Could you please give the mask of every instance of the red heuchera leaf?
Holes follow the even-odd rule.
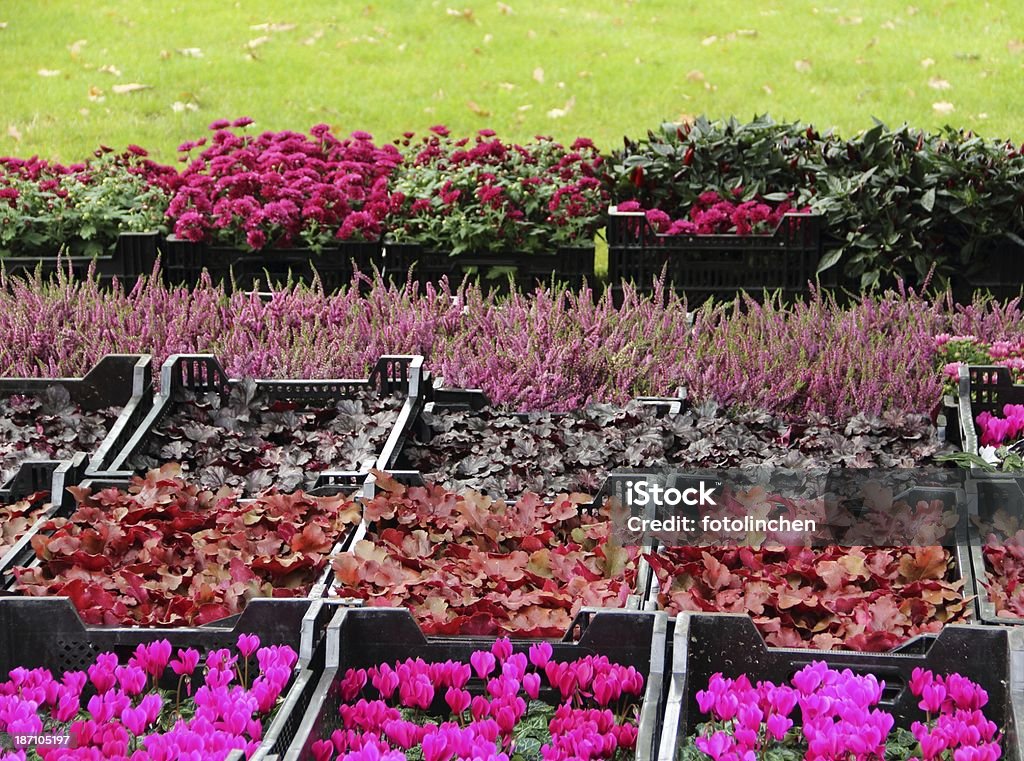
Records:
[[[128,493],[110,489],[95,493],[79,490],[77,510],[67,519],[47,520],[32,542],[40,563],[37,567],[13,569],[19,589],[30,595],[68,595],[87,623],[168,626],[205,623],[240,611],[253,596],[295,596],[307,593],[327,562],[324,556],[361,517],[359,505],[343,496],[313,497],[300,492],[284,495],[271,492],[250,502],[240,502],[236,493],[204,491],[182,479],[176,466],[166,466],[134,480]]]
[[[19,541],[50,506],[48,500],[49,492],[37,492],[10,504],[0,503],[0,558],[6,553]]]
[[[943,624],[968,620],[968,600],[963,594],[961,581],[951,581],[952,559],[948,550],[938,547],[885,548],[831,547],[820,548],[765,546],[758,548],[666,547],[645,556],[657,576],[660,587],[659,603],[672,614],[687,611],[750,613],[769,645],[781,647],[844,648],[875,651],[887,650],[913,636],[938,630]]]
[[[383,491],[367,504],[367,517],[374,516],[366,537],[332,562],[336,580],[331,594],[364,599],[367,605],[410,607],[425,633],[435,635],[471,634],[558,637],[564,634],[573,616],[582,606],[623,607],[636,581],[638,549],[621,547],[611,542],[608,519],[579,510],[583,495],[562,496],[551,505],[530,492],[511,505],[469,490],[456,494],[434,485],[405,488],[378,474]]]
[[[1017,523],[1000,511],[992,518],[991,525],[983,524],[981,528],[983,532],[989,531],[982,549],[987,572],[985,587],[998,616],[1006,618],[1024,618],[1024,530],[1017,530]]]

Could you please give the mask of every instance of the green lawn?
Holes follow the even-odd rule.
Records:
[[[662,120],[703,113],[747,118],[760,111],[852,132],[870,125],[872,117],[936,129],[946,123],[969,127],[984,135],[1024,139],[1019,108],[1024,71],[1024,4],[1010,0],[986,3],[924,2],[913,6],[876,0],[830,5],[791,1],[718,3],[665,0],[576,3],[429,1],[318,2],[98,0],[94,2],[7,0],[0,4],[0,154],[42,154],[64,160],[80,159],[101,142],[119,147],[132,141],[154,149],[160,158],[170,161],[179,142],[202,135],[214,118],[251,115],[262,128],[304,129],[323,121],[342,132],[363,128],[381,139],[444,122],[461,135],[489,126],[505,136],[523,138],[540,132],[568,140],[577,135],[591,135],[604,149],[617,146],[623,134],[638,136]],[[144,85],[148,88],[117,94],[115,86]]]

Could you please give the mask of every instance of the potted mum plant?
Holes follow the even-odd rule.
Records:
[[[675,218],[660,208],[644,208],[638,201],[625,201],[609,208],[608,236],[609,246],[609,279],[615,286],[628,279],[647,289],[665,271],[667,286],[685,293],[694,304],[710,298],[732,298],[741,289],[755,293],[780,289],[787,296],[807,291],[807,282],[813,280],[821,257],[821,219],[806,207],[796,207],[790,193],[759,194],[739,186],[726,193],[708,189],[699,195],[686,214]]]
[[[469,276],[480,276],[485,284],[508,284],[510,275],[520,287],[531,288],[538,282],[556,278],[577,287],[594,275],[594,235],[601,222],[608,195],[601,182],[602,158],[590,140],[580,137],[568,148],[545,136],[522,145],[501,141],[492,130],[482,130],[473,138],[453,139],[446,128],[439,125],[417,143],[410,132],[401,140],[406,158],[394,181],[389,228],[382,265],[389,278],[404,282],[412,266],[413,276],[423,282],[446,276],[454,286]]]
[[[344,140],[335,136],[327,125],[314,126],[308,135],[289,131],[245,134],[252,120],[245,117],[231,122],[222,119],[209,125],[214,135],[178,147],[188,165],[167,211],[174,233],[168,241],[167,275],[172,282],[195,282],[205,267],[214,280],[234,280],[239,287],[249,289],[265,276],[273,283],[292,276],[309,281],[316,272],[328,291],[350,282],[354,267],[368,269],[372,256],[379,250],[383,222],[389,206],[389,179],[402,157],[393,145],[376,146],[370,134],[357,131]]]
[[[133,144],[120,154],[103,145],[88,162],[66,166],[34,157],[29,159],[0,158],[0,258],[7,274],[30,273],[40,267],[43,274],[62,268],[83,276],[92,265],[102,280],[116,276],[129,285],[140,275],[149,274],[155,263],[158,237],[166,231],[164,215],[177,180],[177,171],[149,160],[145,150]]]

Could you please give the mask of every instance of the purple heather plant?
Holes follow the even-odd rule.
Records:
[[[363,377],[382,353],[421,353],[450,386],[482,387],[495,403],[508,409],[562,411],[597,402],[622,403],[635,396],[671,395],[684,386],[692,398],[798,418],[813,413],[844,419],[856,415],[931,413],[942,393],[941,368],[937,370],[935,336],[945,333],[1011,341],[1024,335],[1024,314],[1016,302],[1001,306],[981,300],[962,308],[907,292],[891,292],[842,306],[821,295],[785,308],[775,302],[701,307],[688,324],[686,302],[660,290],[645,297],[627,287],[621,308],[615,308],[609,295],[544,291],[506,296],[484,295],[470,284],[460,289],[388,285],[361,275],[365,296],[354,286],[328,296],[316,287],[278,290],[266,301],[255,294],[231,293],[206,281],[191,291],[154,282],[139,284],[131,291],[106,291],[90,280],[5,278],[0,274],[0,364],[11,375],[62,376],[80,374],[107,352],[151,352],[158,363],[172,353],[210,352],[219,356],[232,377]]]

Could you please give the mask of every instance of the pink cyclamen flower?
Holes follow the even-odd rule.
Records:
[[[476,651],[470,657],[470,661],[473,668],[479,678],[484,679],[489,676],[494,669],[496,664],[495,656],[491,652],[483,651]]]
[[[199,662],[200,657],[200,653],[196,650],[192,648],[178,649],[177,658],[171,661],[169,665],[174,673],[179,676],[188,675],[192,675]]]
[[[241,634],[238,638],[237,647],[244,657],[249,658],[260,648],[260,640],[257,634]]]

